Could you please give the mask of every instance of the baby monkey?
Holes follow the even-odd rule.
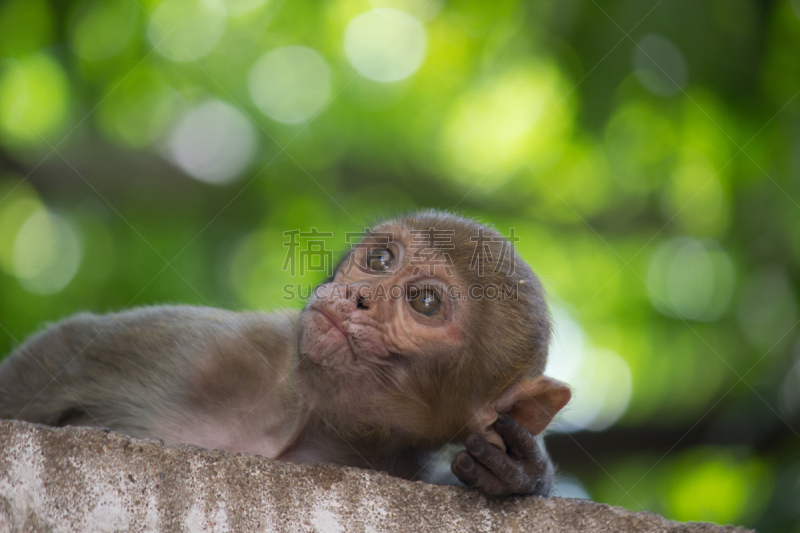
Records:
[[[139,438],[161,438],[168,444],[187,443],[295,462],[332,462],[381,470],[409,479],[424,477],[425,457],[451,442],[464,442],[467,447],[454,458],[450,470],[465,484],[491,495],[531,494],[550,496],[555,475],[540,434],[571,397],[565,384],[543,375],[552,326],[539,280],[499,232],[468,219],[436,211],[424,211],[380,223],[344,255],[331,278],[317,287],[303,311],[268,314],[183,306],[154,306],[101,316],[83,313],[51,326],[22,344],[0,366],[0,418],[15,418],[57,426],[78,425],[106,427]]]

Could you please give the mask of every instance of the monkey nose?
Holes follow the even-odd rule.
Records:
[[[368,283],[361,282],[351,284],[347,285],[347,292],[346,296],[348,300],[353,301],[358,309],[369,309],[370,305],[370,300],[368,291],[370,287]]]

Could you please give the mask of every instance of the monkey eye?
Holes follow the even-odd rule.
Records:
[[[408,299],[413,309],[418,312],[427,316],[435,314],[441,308],[441,299],[437,293],[432,288],[426,287],[410,286],[408,290]]]
[[[387,248],[374,248],[367,254],[367,264],[370,269],[376,271],[385,271],[389,269],[394,262],[394,254]]]

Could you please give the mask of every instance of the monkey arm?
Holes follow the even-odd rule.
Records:
[[[152,307],[133,310],[114,315],[79,314],[49,327],[22,344],[0,366],[0,418],[15,418],[52,425],[86,425],[107,427],[139,437],[153,437],[150,426],[154,415],[175,405],[179,392],[186,389],[188,372],[193,354],[199,352],[206,343],[203,338],[211,328],[200,328],[197,323],[203,311],[198,308],[182,307]]]
[[[548,497],[552,494],[554,486],[554,466],[547,453],[541,436],[533,436],[523,426],[507,415],[501,414],[495,424],[495,429],[507,446],[508,452],[504,452],[487,442],[483,437],[476,433],[469,435],[465,442],[467,449],[459,453],[451,465],[452,472],[466,485],[480,490],[491,496],[504,496],[516,494],[529,494]]]
[[[285,374],[294,337],[294,315],[243,314],[208,308],[184,306],[160,306],[136,309],[117,314],[101,315],[83,313],[49,327],[20,346],[0,366],[0,418],[15,418],[52,425],[84,425],[105,427],[141,438],[159,437],[169,442],[189,442],[205,446],[260,453],[269,456],[280,443],[258,441],[249,433],[258,433],[263,424],[293,428],[282,415],[280,399],[285,388],[276,385]],[[283,432],[268,432],[282,442]]]

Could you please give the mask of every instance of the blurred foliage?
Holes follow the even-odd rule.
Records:
[[[800,240],[800,0],[610,1],[345,0],[315,1],[246,0],[0,0],[0,353],[6,353],[43,324],[85,309],[101,312],[157,302],[181,302],[246,310],[302,306],[302,298],[286,299],[285,284],[320,281],[320,271],[300,277],[285,269],[287,229],[331,231],[330,248],[345,249],[345,232],[357,231],[379,216],[413,208],[436,207],[470,214],[520,237],[518,248],[544,281],[559,325],[549,371],[575,385],[575,400],[549,439],[563,474],[560,489],[636,510],[649,509],[676,519],[740,523],[766,531],[800,531],[800,347],[798,323]]]

